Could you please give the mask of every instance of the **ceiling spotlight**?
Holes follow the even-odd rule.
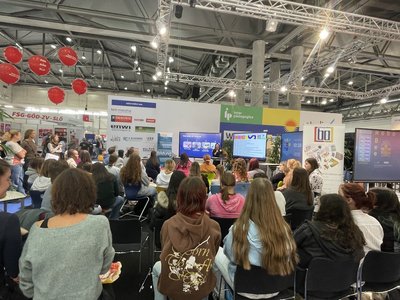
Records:
[[[166,34],[167,32],[167,27],[166,29],[165,25],[161,25],[160,29],[159,30],[160,35],[162,35],[162,36]]]
[[[309,104],[312,102],[309,100],[308,99],[306,103]]]
[[[278,21],[274,19],[271,19],[266,22],[266,29],[264,29],[268,32],[275,32],[277,28],[278,24]]]
[[[334,72],[335,68],[334,66],[331,66],[327,68],[326,72],[330,74]]]
[[[81,58],[82,60],[86,60],[86,56],[83,54]]]
[[[139,63],[137,59],[135,59],[134,62],[135,65],[138,65]]]
[[[97,54],[101,55],[102,53],[102,51],[100,50],[95,51],[97,52]]]
[[[168,59],[168,61],[170,64],[174,62],[174,57],[170,56]]]
[[[151,42],[150,44],[152,48],[157,49],[159,45],[157,37],[155,37]]]
[[[139,71],[135,73],[138,75],[141,75],[140,71]]]
[[[309,92],[308,88],[306,91],[305,89],[305,93],[309,93]]]
[[[158,77],[155,75],[153,75],[152,78],[154,81],[157,81]]]
[[[157,77],[161,77],[162,75],[162,71],[158,69],[157,71],[156,69],[156,75]]]
[[[321,105],[326,105],[327,104],[327,100],[325,99],[324,98],[321,102]]]
[[[382,104],[388,103],[387,102],[388,99],[386,98],[382,98],[380,101],[381,105]]]
[[[58,70],[60,71],[58,72],[63,73],[63,70],[61,69]]]
[[[152,91],[149,89],[146,90],[148,94],[149,93]]]
[[[126,87],[124,87],[124,90],[128,90],[128,88]]]
[[[332,98],[328,101],[330,102],[334,102],[334,99]]]
[[[137,49],[136,45],[132,45],[131,48],[132,51],[135,52],[137,51]]]
[[[229,92],[229,96],[231,97],[235,97],[236,95],[234,90],[230,90]]]
[[[167,73],[171,73],[170,68],[171,67],[167,67]]]
[[[123,75],[120,76],[122,80],[123,79],[126,77]]]
[[[266,88],[265,84],[263,87],[264,91]]]
[[[286,86],[282,86],[280,89],[281,92],[285,93],[287,91],[287,87]]]
[[[102,87],[99,83],[98,88],[102,88]]]
[[[189,0],[189,3],[190,7],[195,7],[196,5],[196,0]]]
[[[319,36],[321,40],[326,40],[328,37],[330,33],[327,29],[328,28],[323,28],[320,33]]]
[[[51,47],[52,49],[56,49],[57,48],[56,45],[52,44]]]
[[[48,81],[47,80],[43,81],[47,84],[48,84]]]
[[[141,70],[140,66],[139,68],[138,66],[137,71],[140,72]]]
[[[330,74],[329,73],[325,73],[324,76],[326,78],[330,76]]]
[[[305,81],[303,80],[305,79],[303,75],[300,79],[301,81]]]
[[[353,85],[353,81],[351,80],[348,82],[348,85],[351,85],[349,86]]]
[[[164,86],[164,90],[167,90],[169,88],[166,86]]]
[[[164,82],[166,83],[164,83],[166,87],[169,83],[168,79],[167,81]]]
[[[70,43],[72,42],[72,39],[69,37],[68,38],[67,36],[66,41]]]

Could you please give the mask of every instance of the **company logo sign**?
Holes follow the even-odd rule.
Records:
[[[156,121],[156,119],[152,118],[146,118],[146,123],[155,123]]]
[[[252,107],[238,106],[226,105],[222,105],[220,114],[221,122],[233,123],[248,124],[261,124],[262,120],[263,110],[258,108]]]
[[[314,142],[333,142],[334,130],[334,128],[332,127],[315,127],[314,130]]]
[[[137,122],[143,122],[144,120],[145,119],[135,118],[134,121]]]
[[[110,128],[113,130],[125,131],[129,131],[133,128],[129,125],[116,125],[112,124],[111,126],[110,124]]]
[[[111,122],[128,123],[132,123],[132,116],[115,115],[111,115]]]
[[[234,139],[237,140],[251,140],[262,139],[266,139],[266,134],[237,134],[239,135],[234,135]]]

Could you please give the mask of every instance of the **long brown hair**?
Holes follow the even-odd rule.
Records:
[[[189,176],[192,176],[201,177],[201,175],[200,166],[198,162],[194,162],[191,164]]]
[[[293,176],[290,184],[290,188],[293,190],[303,194],[306,196],[308,205],[312,205],[313,203],[313,196],[309,180],[309,176],[307,172],[304,168],[296,168],[292,170]]]
[[[204,182],[198,177],[192,176],[187,177],[180,183],[177,196],[177,211],[185,215],[190,217],[197,213],[204,213],[207,196]]]
[[[347,183],[340,185],[339,189],[341,190],[342,194],[345,198],[350,199],[350,198],[354,201],[356,209],[366,209],[370,210],[374,207],[376,200],[376,195],[372,192],[368,192],[366,193],[363,187],[356,183]]]
[[[295,269],[298,259],[296,252],[296,244],[293,238],[290,227],[283,218],[276,202],[274,191],[271,183],[265,179],[259,178],[253,180],[250,186],[242,212],[240,216],[235,223],[233,229],[233,252],[237,264],[242,266],[246,270],[250,270],[249,251],[250,246],[247,238],[251,220],[257,228],[259,237],[262,243],[261,266],[266,269],[269,274],[282,276],[291,274]]]
[[[236,183],[235,176],[230,172],[224,172],[222,176],[221,177],[221,190],[220,188],[221,197],[224,203],[229,200],[229,193],[228,191],[229,187],[234,187]]]
[[[237,180],[240,181],[246,181],[247,183],[248,179],[246,165],[246,161],[242,158],[237,158],[233,166],[233,169]]]
[[[125,185],[129,184],[130,183],[136,183],[141,181],[142,170],[141,169],[141,159],[139,155],[135,153],[132,153],[129,158],[127,162],[126,166],[122,167],[120,173],[121,182]]]

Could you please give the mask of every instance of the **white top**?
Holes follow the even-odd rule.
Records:
[[[72,158],[68,158],[67,161],[68,164],[70,168],[76,168],[77,166],[77,164],[75,160],[73,159],[75,158],[70,157]]]
[[[161,171],[157,176],[156,180],[156,184],[161,187],[166,188],[168,188],[169,182],[173,172],[166,174],[165,171]]]
[[[282,215],[283,216],[287,215],[286,214],[285,208],[286,204],[286,201],[284,195],[279,191],[275,191],[275,198]]]
[[[32,185],[31,190],[40,191],[45,191],[51,184],[51,179],[47,177],[43,176],[38,176],[35,180]]]
[[[364,236],[366,243],[364,250],[365,254],[372,250],[381,251],[381,245],[383,241],[384,234],[383,229],[381,225],[378,220],[371,216],[365,213],[361,210],[352,210],[351,212],[355,222],[362,232]]]

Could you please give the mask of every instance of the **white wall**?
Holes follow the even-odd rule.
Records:
[[[360,128],[381,129],[391,129],[391,117],[387,117],[387,118],[378,119],[374,119],[362,120],[345,122],[345,131],[348,132],[355,132],[355,128]]]

